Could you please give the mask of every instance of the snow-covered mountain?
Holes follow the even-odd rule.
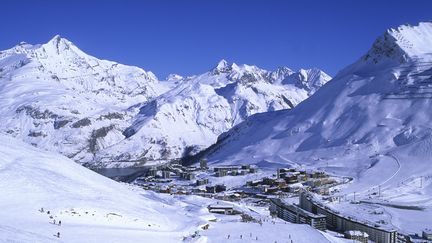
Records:
[[[270,149],[269,154],[280,152],[287,153],[342,146],[374,145],[376,150],[387,149],[422,140],[431,136],[430,123],[432,116],[429,111],[432,99],[431,91],[432,85],[432,23],[421,23],[417,26],[401,26],[396,29],[390,29],[382,36],[377,39],[368,53],[353,64],[343,70],[331,81],[326,84],[315,94],[294,109],[271,113],[267,113],[254,116],[230,131],[220,136],[219,146],[247,149],[249,154],[256,145]],[[222,149],[220,154],[228,152]]]
[[[161,159],[179,158],[194,154],[216,142],[217,136],[239,123],[249,116],[258,113],[292,108],[312,94],[331,78],[322,71],[317,69],[302,70],[294,72],[285,67],[273,72],[266,71],[255,66],[230,64],[223,59],[210,71],[200,75],[186,78],[182,78],[177,75],[171,75],[167,81],[174,88],[141,107],[131,126],[126,129],[123,134],[128,138],[116,144],[97,153],[97,161],[133,160],[142,158]]]
[[[95,58],[84,53],[68,40],[56,36],[44,45],[33,45],[22,43],[8,50],[0,52],[0,113],[3,118],[0,126],[0,130],[33,145],[46,149],[59,152],[76,160],[91,159],[93,153],[99,149],[113,144],[123,139],[122,131],[128,126],[127,122],[137,111],[130,107],[138,103],[144,103],[166,91],[166,87],[160,84],[154,75],[139,68],[120,64]]]
[[[353,182],[343,193],[357,192],[357,198],[361,198],[361,191],[365,194],[374,187],[380,186],[380,192],[388,203],[423,207],[422,211],[414,212],[385,207],[393,218],[392,223],[406,232],[418,232],[427,223],[419,219],[432,214],[432,169],[431,165],[432,145],[432,49],[432,22],[425,22],[414,26],[403,26],[389,30],[382,36],[377,39],[370,50],[356,62],[346,68],[309,98],[293,109],[254,115],[218,138],[218,143],[207,151],[208,158],[214,163],[224,163],[231,164],[251,162],[263,166],[299,165],[323,169],[332,173],[353,177]],[[410,216],[419,220],[416,221],[407,219],[408,212]]]
[[[158,81],[154,74],[136,67],[128,66],[105,60],[100,60],[85,53],[68,40],[57,36],[44,45],[33,45],[22,43],[8,50],[0,51],[0,111],[3,121],[0,125],[1,131],[35,146],[52,151],[59,152],[81,163],[105,162],[99,166],[113,165],[108,161],[115,161],[177,158],[197,151],[215,142],[218,135],[240,122],[249,115],[261,112],[291,108],[306,98],[331,77],[318,69],[302,70],[296,73],[286,68],[282,68],[275,72],[269,72],[253,66],[230,64],[222,60],[216,68],[204,74],[186,78],[176,75],[170,75],[166,81]]]

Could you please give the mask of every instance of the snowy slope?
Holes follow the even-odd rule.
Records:
[[[158,194],[127,185],[118,183],[95,173],[79,165],[66,157],[40,150],[8,136],[0,135],[0,208],[0,242],[168,242],[222,242],[229,233],[235,243],[240,234],[247,235],[253,228],[253,236],[247,236],[255,242],[266,242],[270,239],[278,241],[289,236],[299,242],[343,242],[342,240],[314,229],[306,225],[290,224],[280,220],[276,220],[277,225],[267,222],[263,224],[241,222],[241,216],[212,215],[207,211],[207,205],[214,203],[213,199],[195,196],[176,196]],[[245,204],[236,206],[257,214],[256,209],[252,211]],[[210,224],[210,228],[204,232],[201,227],[206,224]],[[268,213],[263,212],[263,216],[269,221]],[[57,225],[61,220],[61,226]],[[60,237],[56,237],[59,231]]]
[[[180,203],[172,199],[129,187],[106,178],[91,171],[62,156],[41,151],[7,136],[0,135],[0,190],[2,194],[0,198],[0,242],[50,242],[54,241],[69,242],[133,242],[140,239],[145,239],[149,242],[180,242],[183,236],[193,232],[201,223],[199,218],[184,211]],[[52,224],[54,219],[63,221],[61,226]],[[60,231],[60,240],[52,236]],[[40,212],[39,208],[44,208],[44,213]],[[48,218],[53,215],[53,219]]]
[[[331,78],[319,69],[302,70],[294,72],[285,67],[273,72],[266,71],[255,66],[231,64],[222,59],[215,68],[201,75],[185,78],[173,75],[165,82],[176,87],[142,106],[132,125],[125,130],[124,135],[129,138],[98,153],[98,161],[110,161],[122,159],[139,159],[143,158],[158,159],[178,158],[194,154],[214,143],[219,135],[242,121],[250,115],[274,110],[291,109],[309,96]]]
[[[343,189],[345,193],[356,192],[365,198],[380,185],[386,200],[397,204],[408,205],[417,205],[425,208],[424,211],[414,211],[407,215],[407,209],[394,213],[392,223],[406,229],[420,231],[424,222],[419,220],[409,223],[403,218],[432,214],[431,206],[432,196],[431,185],[432,171],[430,156],[432,149],[430,142],[432,138],[432,92],[432,23],[421,23],[416,26],[403,26],[389,30],[382,36],[378,38],[366,55],[345,69],[308,99],[294,109],[255,115],[219,137],[219,142],[208,151],[207,155],[214,163],[256,163],[263,166],[291,164],[321,168],[333,173],[353,177],[354,181],[350,186]],[[389,212],[396,209],[388,208]],[[420,188],[420,179],[423,184]]]
[[[146,159],[177,158],[189,153],[193,153],[215,142],[218,135],[240,122],[246,117],[255,113],[290,108],[306,98],[331,77],[318,69],[300,70],[297,74],[286,68],[271,73],[253,66],[228,64],[223,60],[211,71],[201,75],[185,78],[178,75],[170,75],[166,81],[159,82],[154,74],[136,67],[128,66],[105,60],[100,60],[85,53],[67,39],[56,36],[44,45],[33,45],[22,43],[8,50],[0,51],[0,113],[4,119],[0,126],[0,130],[35,146],[60,153],[81,163],[95,163],[99,166],[125,166],[127,163],[111,163],[111,161],[133,161]]]

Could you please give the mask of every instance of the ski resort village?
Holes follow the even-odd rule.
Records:
[[[0,212],[0,242],[104,242],[161,242],[220,243],[224,242],[307,243],[341,243],[345,242],[380,243],[432,243],[432,22],[420,19],[430,15],[432,5],[426,1],[379,1],[375,3],[355,1],[257,1],[170,1],[165,4],[154,1],[72,1],[67,7],[65,2],[24,0],[24,2],[5,1],[2,11],[4,37],[0,38]],[[182,74],[169,74],[173,69]]]

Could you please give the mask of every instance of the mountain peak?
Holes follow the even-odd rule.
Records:
[[[226,68],[230,66],[229,65],[228,62],[224,59],[223,59],[219,61],[216,67],[216,69],[217,69],[221,70]]]
[[[50,41],[50,42],[53,41],[60,41],[58,40],[62,39],[60,35],[58,34],[54,36]]]
[[[386,32],[393,37],[398,45],[404,52],[410,56],[416,56],[424,54],[428,54],[432,53],[432,22],[420,22],[419,24],[414,26],[410,25],[402,25],[395,29],[390,29]]]
[[[169,74],[166,79],[166,81],[178,81],[184,79],[184,77],[178,74]]]
[[[74,46],[74,44],[68,40],[64,38],[63,39],[60,35],[56,35],[44,45],[48,49],[52,49],[58,54],[60,54],[62,51],[71,49],[72,46]]]
[[[232,68],[230,64],[224,59],[223,59],[219,61],[215,68],[213,68],[211,72],[216,75],[220,74],[221,73],[226,73],[232,70]]]
[[[409,59],[415,58],[429,54],[432,54],[432,22],[421,22],[417,25],[402,25],[396,28],[389,29],[381,36],[376,40],[367,54],[362,58],[367,61],[370,60],[376,64],[385,60],[392,60],[401,62],[405,62]]]
[[[58,35],[56,35],[52,38],[49,40],[47,44],[50,43],[56,44],[59,43],[64,43],[73,44],[70,41],[66,39],[61,37],[61,36],[57,34]]]

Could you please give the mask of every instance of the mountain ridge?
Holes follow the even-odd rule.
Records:
[[[30,144],[52,151],[59,152],[81,163],[91,163],[104,161],[97,166],[123,166],[123,164],[110,165],[109,160],[128,160],[171,159],[181,157],[188,151],[197,152],[216,141],[217,136],[253,113],[282,109],[291,108],[306,98],[314,91],[301,84],[309,82],[310,76],[290,77],[298,84],[283,84],[281,79],[292,73],[279,71],[279,76],[275,73],[250,65],[229,63],[225,60],[218,63],[216,67],[205,73],[189,77],[173,75],[167,81],[160,81],[153,73],[134,66],[128,66],[105,60],[100,60],[83,52],[70,41],[57,35],[44,44],[33,45],[22,43],[0,53],[0,71],[2,102],[0,113],[7,118],[5,123],[0,125],[0,131],[20,139]],[[180,120],[183,131],[190,133],[190,138],[184,139],[180,132],[175,139],[169,139],[168,135],[172,132],[173,123]],[[331,78],[317,68],[318,77],[310,82],[324,83]],[[141,138],[135,134],[148,124],[147,130],[152,137]],[[164,149],[167,145],[173,147],[168,151]],[[126,147],[129,143],[136,144],[130,148]]]

